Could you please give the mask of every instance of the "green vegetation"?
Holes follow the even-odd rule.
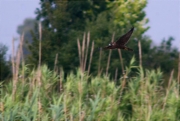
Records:
[[[63,70],[61,68],[60,74],[56,74],[56,72],[49,70],[45,64],[37,70],[29,71],[28,66],[24,66],[20,71],[21,76],[16,83],[17,88],[16,93],[12,94],[13,90],[14,90],[12,82],[6,85],[1,82],[1,89],[0,120],[7,121],[18,121],[23,120],[30,121],[41,120],[46,121],[53,120],[51,121],[68,120],[73,121],[82,120],[89,120],[87,121],[97,120],[101,121],[105,120],[109,121],[114,120],[122,120],[120,121],[129,120],[154,121],[155,120],[162,121],[166,120],[171,121],[180,120],[180,105],[179,88],[177,80],[174,79],[172,70],[167,87],[162,86],[164,81],[160,69],[156,70],[146,70],[134,65],[134,58],[132,58],[130,65],[126,68],[126,72],[116,83],[114,80],[110,80],[108,76],[97,76],[95,77],[87,75],[78,69],[75,73],[70,73],[65,79]],[[136,76],[130,76],[133,68],[137,68]]]
[[[163,40],[161,45],[153,45],[153,40],[149,37],[145,35],[145,32],[151,27],[147,27],[148,19],[144,10],[147,4],[147,0],[132,0],[126,1],[118,0],[115,2],[102,0],[99,2],[85,0],[83,1],[78,1],[70,0],[66,1],[46,0],[40,0],[40,7],[36,9],[36,20],[26,19],[23,24],[19,26],[17,30],[20,35],[24,32],[24,40],[29,42],[28,48],[23,50],[24,55],[26,64],[30,64],[32,66],[31,68],[37,67],[39,62],[39,40],[41,35],[42,46],[41,57],[41,63],[46,64],[50,70],[54,69],[54,62],[57,55],[57,67],[63,67],[65,73],[68,74],[71,70],[75,71],[80,65],[79,63],[79,59],[77,43],[78,38],[81,44],[85,33],[86,43],[89,38],[90,40],[88,50],[89,52],[91,49],[91,43],[94,42],[94,51],[91,66],[90,73],[95,76],[101,71],[101,73],[106,73],[107,63],[109,52],[107,51],[102,52],[100,57],[97,48],[105,46],[109,44],[112,39],[112,35],[115,34],[114,41],[126,32],[134,25],[135,29],[130,40],[128,44],[129,47],[133,48],[134,52],[130,53],[126,51],[122,51],[122,56],[123,64],[126,65],[128,64],[133,55],[137,58],[137,63],[140,63],[139,54],[139,48],[138,43],[141,42],[141,47],[142,57],[141,59],[143,67],[149,69],[156,69],[160,67],[167,76],[173,68],[175,71],[175,75],[177,75],[178,56],[178,52],[176,48],[172,47],[172,37],[167,38],[167,40]],[[118,72],[123,73],[122,66],[124,66],[120,63],[118,51],[113,51],[110,57],[110,61],[108,73],[112,76],[114,76],[114,72],[118,69]],[[37,21],[41,21],[42,27],[42,32],[40,36],[39,30]],[[88,67],[88,59],[85,67]],[[27,50],[30,54],[26,56]],[[121,75],[117,75],[118,79]],[[89,31],[90,36],[87,35]],[[97,61],[101,58],[100,62]],[[23,45],[27,46],[27,44],[23,44]]]
[[[0,82],[11,76],[10,65],[11,64],[6,61],[6,57],[7,47],[4,45],[0,43]]]
[[[1,73],[1,78],[0,87],[0,120],[5,121],[60,121],[58,120],[67,121],[106,121],[132,121],[136,120],[145,121],[171,121],[180,120],[180,100],[179,96],[180,68],[180,57],[178,61],[178,50],[172,47],[173,38],[164,39],[160,45],[152,46],[152,41],[149,36],[144,35],[149,27],[145,27],[148,20],[145,16],[144,8],[147,6],[147,0],[130,0],[126,1],[120,0],[113,2],[110,0],[102,0],[98,2],[86,0],[84,1],[78,1],[70,0],[66,1],[46,0],[40,0],[40,7],[36,11],[37,16],[36,20],[32,19],[26,19],[23,25],[18,27],[18,32],[21,36],[20,44],[17,52],[13,52],[11,59],[12,65],[8,64],[5,60],[6,47],[0,45]],[[97,51],[96,48],[105,46],[111,41],[128,31],[133,25],[135,28],[134,32],[128,44],[130,48],[134,49],[134,52],[115,50],[111,51]],[[12,78],[6,80],[5,79],[10,75],[10,68],[12,68]],[[29,44],[25,43],[26,40]],[[39,24],[37,21],[41,21]]]
[[[78,38],[82,43],[84,32],[86,35],[89,31],[91,33],[89,38],[91,42],[94,41],[94,51],[101,47],[108,45],[111,40],[113,33],[115,33],[114,41],[134,26],[135,30],[129,44],[130,47],[134,48],[135,52],[131,53],[124,52],[123,56],[124,60],[129,60],[124,62],[126,66],[129,62],[134,53],[137,59],[138,57],[138,50],[137,39],[143,38],[143,33],[150,27],[145,27],[148,20],[145,16],[144,8],[147,4],[146,0],[138,1],[140,0],[128,1],[124,1],[120,0],[115,2],[102,0],[98,2],[86,0],[82,1],[76,1],[72,0],[60,2],[55,0],[48,1],[42,0],[40,6],[36,11],[38,21],[41,20],[42,26],[42,63],[47,64],[50,69],[54,69],[54,61],[56,57],[56,54],[58,54],[57,62],[57,66],[63,66],[65,73],[69,73],[70,71],[74,70],[79,67],[79,63],[77,43]],[[33,42],[29,45],[29,49],[31,53],[27,59],[26,64],[32,64],[37,67],[39,59],[39,41],[39,36],[36,35],[37,31],[35,31],[33,35]],[[111,73],[115,71],[116,67],[121,67],[119,60],[119,56],[118,52],[113,52],[111,58],[110,68],[109,72]],[[93,55],[92,64],[90,72],[95,75],[97,74],[98,66],[99,52],[94,52]],[[102,73],[106,72],[107,61],[101,61],[101,65]],[[102,53],[102,60],[108,60],[108,51]],[[150,50],[150,42],[147,42],[148,45]],[[141,46],[144,48],[148,46]],[[89,47],[90,52],[91,47]],[[91,46],[91,43],[88,45]]]

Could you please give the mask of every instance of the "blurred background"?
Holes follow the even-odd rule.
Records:
[[[14,37],[15,52],[16,52],[20,41],[20,37],[24,31],[23,55],[27,63],[32,64],[34,66],[38,64],[38,42],[39,37],[38,30],[38,23],[42,22],[42,63],[46,63],[50,68],[54,68],[54,60],[57,54],[59,55],[57,66],[63,66],[67,72],[74,69],[79,66],[78,50],[77,45],[77,37],[82,41],[84,32],[87,34],[88,30],[90,33],[90,47],[93,40],[95,48],[105,46],[111,41],[112,35],[115,32],[115,38],[119,37],[129,30],[133,26],[136,28],[128,44],[129,47],[134,49],[134,53],[122,51],[123,60],[125,65],[130,62],[130,58],[134,55],[136,59],[137,63],[139,63],[139,57],[138,40],[140,40],[142,45],[142,58],[143,66],[147,68],[156,68],[160,67],[164,69],[165,72],[169,72],[173,68],[177,67],[178,52],[180,45],[180,7],[180,0],[146,0],[122,3],[119,1],[115,2],[111,2],[111,0],[98,2],[87,1],[85,2],[79,1],[81,2],[70,1],[66,3],[65,1],[61,3],[59,2],[41,2],[37,0],[0,0],[0,39],[1,49],[5,46],[6,50],[1,52],[5,61],[9,61],[12,56],[12,41]],[[114,72],[117,67],[121,67],[118,53],[113,51],[111,58],[110,72]],[[97,73],[98,62],[99,56],[99,52],[94,52],[94,56],[92,60],[91,73]],[[107,60],[108,55],[108,51],[102,53],[102,60]],[[105,71],[107,61],[103,61],[100,68]],[[72,64],[71,60],[75,60]]]

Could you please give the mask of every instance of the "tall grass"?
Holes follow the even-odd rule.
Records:
[[[92,77],[94,76],[89,75],[94,48],[94,42],[92,42],[91,50],[89,55],[90,32],[88,32],[86,40],[86,35],[85,33],[81,45],[79,40],[77,40],[78,50],[79,55],[80,67],[75,73],[71,72],[65,78],[63,69],[56,67],[58,55],[56,54],[54,70],[49,70],[47,65],[41,65],[41,36],[42,38],[41,24],[39,24],[39,65],[37,69],[30,70],[28,65],[21,64],[21,56],[22,52],[23,36],[22,36],[17,54],[15,58],[13,53],[12,62],[13,77],[8,84],[0,83],[0,120],[5,121],[19,121],[23,120],[28,121],[58,121],[62,120],[69,121],[105,121],[103,120],[112,121],[136,120],[145,121],[152,121],[156,120],[161,121],[173,121],[180,120],[180,115],[179,80],[180,76],[176,80],[174,77],[174,70],[172,70],[169,79],[168,86],[164,87],[163,73],[160,69],[154,70],[147,70],[142,68],[142,56],[140,44],[139,45],[139,50],[140,62],[138,66],[134,65],[135,61],[134,56],[131,60],[129,65],[125,67],[123,64],[123,58],[120,50],[118,51],[122,67],[122,71],[121,78],[117,78],[118,72],[118,67],[115,71],[115,81],[109,78],[108,71],[111,55],[111,50],[109,54],[106,71],[105,75],[101,74],[102,68],[100,67],[102,50],[100,50],[99,59],[98,76]],[[137,71],[135,76],[133,71],[133,77],[132,75],[132,69]],[[114,34],[112,35],[112,42],[114,38]],[[180,74],[180,68],[177,72]],[[88,61],[88,55],[90,56]]]
[[[180,114],[179,86],[177,81],[173,76],[173,70],[170,77],[169,84],[167,88],[163,87],[163,74],[160,69],[156,70],[146,70],[134,65],[134,59],[132,59],[131,63],[126,69],[126,78],[121,78],[116,80],[121,82],[121,84],[117,85],[105,75],[103,76],[91,77],[85,73],[82,75],[80,69],[77,69],[76,73],[70,73],[65,79],[63,74],[63,70],[61,68],[61,74],[57,74],[57,73],[48,69],[46,65],[42,65],[39,69],[35,70],[29,71],[28,66],[22,67],[20,68],[19,72],[22,72],[22,68],[24,68],[24,72],[26,75],[25,82],[24,86],[21,82],[23,78],[18,78],[16,94],[13,101],[12,94],[13,86],[12,82],[6,84],[1,84],[3,89],[1,93],[0,114],[0,120],[4,121],[15,120],[27,120],[31,121],[40,120],[46,121],[53,120],[51,121],[68,120],[73,121],[80,120],[78,121],[89,120],[140,120],[145,121],[156,120],[160,121],[169,120],[175,121],[176,120],[180,120],[179,112]],[[137,75],[130,77],[132,68],[138,68]],[[39,70],[41,73],[41,87],[39,87],[38,81],[38,77],[37,73]],[[90,85],[86,80],[90,79]],[[124,84],[124,80],[126,80],[126,84]]]

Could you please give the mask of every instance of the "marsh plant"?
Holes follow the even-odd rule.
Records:
[[[30,70],[26,64],[19,69],[19,76],[17,79],[15,94],[13,91],[13,81],[11,81],[7,84],[1,83],[0,115],[0,120],[5,121],[21,121],[19,120],[30,121],[40,120],[47,121],[58,121],[63,120],[78,121],[90,121],[97,120],[101,121],[108,120],[106,121],[121,120],[133,120],[150,121],[155,120],[162,121],[167,120],[171,121],[180,120],[179,84],[173,76],[173,71],[171,72],[168,85],[164,86],[163,74],[160,69],[154,70],[147,70],[133,64],[135,60],[133,57],[128,67],[125,68],[125,74],[115,81],[108,76],[104,75],[93,76],[86,74],[89,72],[82,72],[82,69],[77,69],[76,73],[72,72],[65,77],[64,74],[63,69],[60,69],[60,74],[54,71],[49,70],[47,66],[43,65],[36,70]],[[131,74],[135,68],[136,73]]]

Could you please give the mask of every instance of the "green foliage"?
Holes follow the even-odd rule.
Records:
[[[5,45],[1,44],[0,45],[0,81],[2,81],[6,79],[7,77],[11,75],[10,66],[9,62],[7,61],[5,56],[7,51],[7,47]]]
[[[173,37],[169,37],[166,41],[164,38],[162,42],[161,42],[160,46],[156,46],[152,48],[151,55],[152,56],[149,56],[150,61],[151,59],[151,64],[153,65],[150,65],[154,68],[161,67],[161,69],[166,73],[168,73],[173,69],[177,70],[174,72],[177,72],[178,58],[178,50],[177,48],[173,48],[172,46],[172,42],[174,39]]]
[[[161,67],[164,73],[168,74],[172,69],[176,69],[175,74],[177,74],[178,53],[177,49],[172,47],[172,37],[162,41],[161,45],[155,46],[152,44],[153,40],[143,34],[150,28],[145,26],[148,22],[144,9],[147,4],[147,0],[130,0],[126,1],[122,0],[113,1],[109,0],[105,1],[87,1],[89,0],[81,1],[77,1],[71,0],[67,1],[45,0],[41,0],[40,4],[40,8],[37,8],[36,12],[37,16],[37,20],[42,22],[42,49],[41,58],[42,64],[47,64],[49,69],[53,69],[55,65],[54,65],[56,54],[58,54],[57,67],[64,67],[65,75],[71,71],[75,71],[78,66],[79,68],[79,59],[77,43],[77,39],[80,39],[81,43],[83,38],[83,33],[90,32],[90,44],[93,40],[95,44],[94,51],[91,66],[90,73],[94,75],[98,74],[99,60],[99,51],[96,50],[100,47],[104,47],[111,41],[113,33],[115,34],[115,41],[122,35],[128,31],[131,27],[135,27],[134,31],[127,46],[133,49],[135,52],[130,52],[122,50],[122,54],[123,60],[124,65],[128,64],[132,56],[135,56],[136,59],[139,59],[139,52],[138,41],[142,42],[141,43],[142,57],[142,63],[143,67],[150,69],[156,69]],[[36,68],[39,60],[39,38],[37,24],[34,28],[32,25],[36,21],[28,19],[24,21],[24,25],[18,27],[18,32],[22,35],[22,30],[25,31],[25,35],[25,39],[29,40],[29,32],[26,32],[27,28],[32,28],[31,36],[32,42],[28,48],[31,54],[29,56],[26,60],[26,63]],[[114,73],[118,67],[123,66],[120,62],[118,51],[114,50],[111,55],[109,73],[114,78]],[[100,69],[104,74],[106,71],[109,51],[103,51],[101,55],[101,61]],[[122,73],[122,70],[118,69],[118,73]],[[89,60],[87,58],[86,68]],[[90,52],[90,46],[89,49]]]
[[[26,121],[45,120],[45,121],[52,120],[56,121],[63,120],[122,120],[120,121],[129,120],[168,120],[172,121],[176,120],[180,120],[179,113],[179,109],[180,105],[179,100],[179,83],[174,78],[170,79],[168,87],[166,88],[162,85],[163,79],[163,74],[160,69],[154,70],[145,70],[142,68],[138,68],[135,64],[135,58],[132,58],[128,67],[126,67],[126,78],[123,74],[119,76],[123,77],[119,79],[120,85],[116,85],[114,81],[109,79],[109,77],[105,76],[97,76],[95,77],[86,75],[86,73],[82,73],[80,70],[76,70],[76,73],[70,72],[65,79],[61,68],[61,76],[50,70],[44,65],[38,70],[33,70],[32,72],[28,72],[28,66],[21,68],[25,70],[26,76],[23,81],[23,78],[19,78],[17,84],[18,88],[15,95],[14,100],[12,93],[13,87],[12,82],[8,83],[7,85],[1,84],[3,88],[1,92],[0,116],[0,120],[28,120]],[[132,71],[133,67],[137,69],[135,76],[131,76]],[[24,80],[27,84],[22,84]],[[62,85],[62,90],[58,89]],[[124,86],[124,81],[126,83]]]
[[[116,38],[122,35],[129,30],[133,26],[136,28],[132,38],[142,38],[142,34],[149,28],[144,26],[148,21],[145,17],[145,13],[143,9],[146,7],[147,1],[140,2],[136,0],[137,1],[118,1],[114,2],[110,1],[102,1],[98,2],[92,1],[64,1],[62,2],[53,0],[46,2],[48,1],[41,0],[41,9],[37,9],[37,20],[42,20],[43,29],[42,32],[42,63],[47,64],[49,68],[53,69],[54,65],[55,55],[58,54],[58,66],[63,66],[65,73],[67,73],[71,70],[75,70],[79,65],[78,51],[77,44],[77,37],[82,41],[82,36],[84,32],[90,31],[91,37],[91,41],[93,40],[95,43],[95,50],[100,47],[105,46],[111,41],[112,35],[114,32]],[[29,48],[32,53],[28,60],[28,63],[36,65],[38,62],[38,55],[39,42],[38,37],[34,36],[34,40],[32,44]],[[117,52],[113,52],[111,58],[111,67],[109,71],[111,74],[115,70],[117,66],[121,66],[119,62],[119,56]],[[93,56],[91,73],[95,74],[97,73],[99,53],[98,52],[94,52]],[[129,45],[132,49],[134,47],[136,59],[138,57],[137,48],[137,39],[131,39]],[[128,53],[123,51],[123,57],[126,65],[129,61],[134,53]],[[108,51],[102,53],[102,60],[107,60],[108,56]],[[101,67],[104,73],[106,66],[106,61],[102,61]]]

